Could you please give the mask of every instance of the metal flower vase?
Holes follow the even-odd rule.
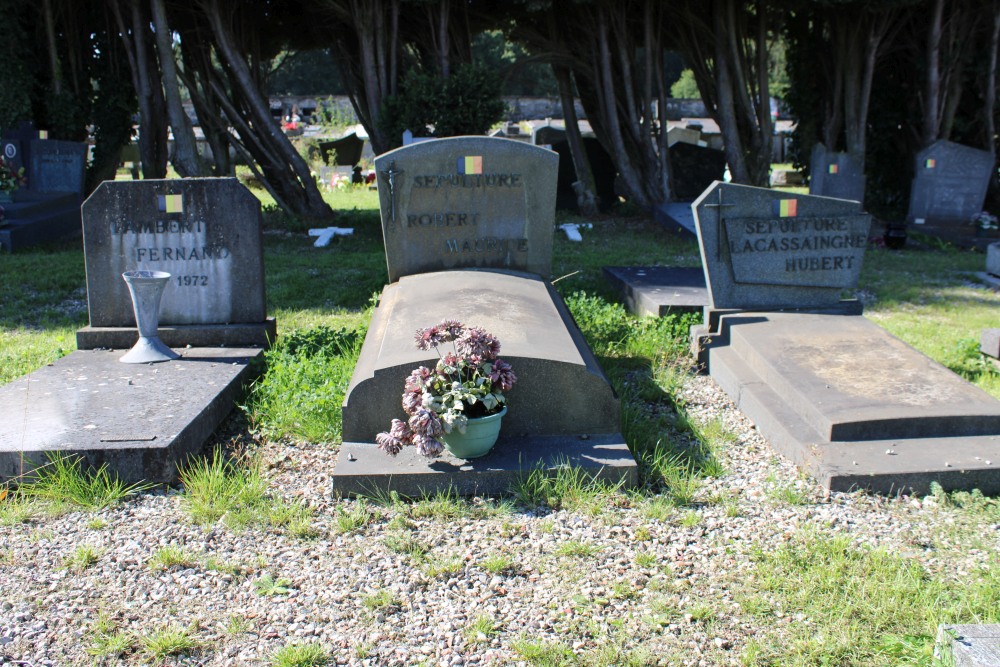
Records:
[[[464,459],[471,459],[483,456],[490,452],[498,438],[503,416],[508,412],[505,406],[501,412],[483,417],[468,419],[465,433],[461,433],[455,430],[441,437],[448,452],[457,458]]]
[[[172,274],[160,271],[137,270],[124,272],[122,276],[128,286],[132,299],[134,312],[139,334],[139,338],[130,351],[120,358],[121,363],[152,363],[176,359],[180,356],[164,344],[158,336],[158,322],[160,302],[164,288]]]

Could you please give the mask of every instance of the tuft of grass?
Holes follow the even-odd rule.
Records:
[[[236,636],[247,633],[252,629],[253,625],[250,619],[237,614],[232,614],[222,627],[223,632],[230,636]]]
[[[338,533],[348,533],[358,529],[368,524],[375,516],[368,506],[364,499],[358,499],[350,510],[340,506],[335,507],[335,518]]]
[[[585,557],[592,557],[604,549],[601,546],[576,540],[570,540],[560,544],[553,553],[557,556],[564,557],[574,557],[578,558]]]
[[[268,663],[272,667],[320,667],[331,662],[332,656],[323,646],[317,643],[308,643],[306,644],[288,644],[276,650],[271,656]]]
[[[808,492],[804,489],[794,480],[780,479],[772,473],[765,479],[766,486],[765,495],[772,503],[778,505],[799,506],[809,504],[810,500]]]
[[[480,643],[487,642],[499,632],[500,626],[491,615],[483,614],[476,617],[465,629],[464,633],[466,640],[470,643]]]
[[[257,595],[266,596],[286,595],[291,592],[292,580],[285,578],[275,578],[269,574],[265,574],[252,583]]]
[[[169,657],[186,654],[200,647],[200,643],[191,636],[189,629],[173,624],[139,637],[139,645],[144,655],[155,663],[161,663]]]
[[[573,653],[571,649],[566,643],[559,641],[548,641],[530,638],[523,635],[511,642],[511,649],[531,665],[538,667],[562,667],[573,662]]]
[[[646,569],[654,567],[656,565],[658,558],[656,554],[652,552],[641,552],[636,554],[635,562],[638,567]]]
[[[526,474],[520,475],[512,484],[511,491],[519,502],[527,506],[547,505],[554,509],[581,510],[596,513],[603,509],[622,502],[618,497],[624,480],[616,484],[600,479],[577,466],[561,463],[551,470],[541,467],[536,467]]]
[[[77,546],[69,557],[64,560],[64,566],[72,570],[79,572],[97,563],[101,552],[90,545],[83,544]]]
[[[409,533],[388,534],[383,540],[383,544],[391,551],[398,554],[407,555],[417,562],[422,562],[429,550],[426,546],[420,542]]]
[[[78,456],[62,456],[56,453],[49,453],[47,463],[35,469],[25,477],[25,482],[19,489],[19,494],[56,503],[65,503],[89,510],[103,509],[120,502],[130,496],[152,488],[152,484],[142,483],[126,484],[116,477],[110,474],[106,464],[95,470],[83,467],[83,458]]]
[[[391,591],[387,589],[381,589],[376,592],[362,597],[361,600],[362,606],[369,611],[384,609],[397,605],[398,603]]]
[[[429,578],[436,578],[443,575],[452,575],[461,571],[464,563],[463,559],[457,556],[445,558],[428,558],[422,568],[423,573]]]
[[[95,517],[87,522],[86,527],[92,530],[100,530],[104,528],[108,525],[107,521],[99,517]]]
[[[2,494],[2,498],[0,498],[0,526],[12,526],[30,521],[36,515],[36,509],[29,499],[21,492],[9,490],[6,486],[0,486],[0,494]]]
[[[180,547],[175,545],[168,545],[157,550],[153,555],[148,562],[148,566],[152,569],[157,570],[168,570],[174,568],[190,568],[195,566],[196,562],[195,558]]]
[[[410,515],[414,518],[427,518],[445,521],[463,518],[472,515],[472,510],[468,502],[459,495],[457,491],[450,487],[447,489],[439,490],[432,495],[425,496],[415,501],[410,508]]]
[[[499,574],[513,569],[515,565],[515,561],[513,557],[507,554],[501,553],[495,553],[484,558],[481,564],[484,569],[494,574]]]

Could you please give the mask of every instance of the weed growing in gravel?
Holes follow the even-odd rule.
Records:
[[[70,556],[65,559],[64,566],[69,569],[79,572],[97,563],[101,552],[90,545],[83,544],[76,547]]]
[[[216,450],[211,460],[195,459],[179,473],[184,487],[182,506],[196,523],[201,525],[212,524],[222,518],[232,530],[242,530],[254,525],[284,529],[289,535],[301,537],[313,536],[317,533],[311,526],[311,510],[300,503],[270,497],[267,493],[267,481],[263,478],[261,462],[256,458],[239,462],[227,460],[220,450]]]
[[[102,509],[117,503],[130,496],[152,488],[152,484],[139,483],[128,485],[109,473],[107,464],[96,470],[83,468],[82,457],[61,456],[57,454],[50,453],[46,464],[35,469],[25,478],[25,482],[18,491],[28,497],[36,498],[55,503],[65,503],[89,510]]]
[[[91,530],[100,530],[104,528],[109,524],[103,519],[98,517],[92,519],[87,522],[86,527]]]
[[[426,495],[413,503],[409,511],[412,518],[425,518],[443,521],[453,520],[467,517],[473,514],[472,508],[466,500],[459,495],[457,490],[450,488],[438,491],[432,495]]]
[[[203,565],[206,570],[220,572],[234,577],[241,576],[247,571],[247,567],[237,563],[221,560],[215,557],[207,557],[204,562]]]
[[[386,589],[381,589],[376,592],[362,597],[361,600],[362,606],[369,611],[374,611],[398,605],[398,602],[390,590]]]
[[[636,565],[640,568],[646,569],[654,567],[656,565],[658,558],[654,552],[641,552],[636,554],[635,561]]]
[[[271,656],[268,664],[272,667],[320,667],[330,663],[332,658],[330,654],[324,647],[317,643],[310,643],[306,644],[289,644],[275,651]]]
[[[789,479],[782,479],[773,473],[770,473],[765,481],[766,485],[765,496],[773,503],[779,505],[797,506],[804,505],[809,503],[809,495],[795,480]]]
[[[481,564],[484,569],[494,574],[499,574],[511,570],[514,566],[515,562],[513,557],[507,554],[501,553],[495,553],[484,558]]]
[[[7,565],[13,565],[15,561],[15,558],[13,549],[8,548],[0,550],[0,564]]]
[[[383,544],[391,551],[398,554],[410,556],[415,562],[422,562],[429,550],[425,545],[421,543],[408,533],[387,534],[383,539]]]
[[[604,549],[601,546],[576,540],[569,540],[560,544],[553,553],[557,556],[564,557],[592,557]]]
[[[560,464],[552,471],[536,468],[525,474],[520,475],[512,484],[511,491],[520,503],[530,507],[534,507],[545,504],[554,509],[581,510],[591,513],[599,512],[613,504],[612,500],[622,487],[624,480],[616,484],[598,478],[577,467],[566,464]]]
[[[4,486],[0,486],[0,490],[3,494],[3,498],[0,498],[0,526],[11,526],[28,522],[34,517],[36,509],[30,501],[24,494],[14,491],[10,491]]]
[[[825,664],[851,664],[877,667],[904,664],[931,664],[925,655],[932,648],[938,624],[962,622],[996,623],[1000,618],[996,600],[1000,598],[1000,560],[992,553],[987,566],[958,584],[943,576],[934,576],[914,561],[886,550],[855,545],[849,536],[825,536],[808,529],[799,533],[792,541],[772,551],[755,550],[753,576],[742,579],[746,591],[736,599],[750,612],[770,614],[780,612],[787,617],[802,614],[812,622],[782,624],[772,629],[782,637],[761,638],[758,664],[808,665]]]
[[[473,644],[487,642],[500,631],[500,626],[492,616],[487,614],[483,614],[476,617],[465,629],[464,633],[466,641]]]
[[[227,621],[222,627],[223,632],[230,636],[236,636],[247,633],[252,629],[253,625],[251,620],[241,615],[236,614],[232,614]]]
[[[172,568],[190,568],[195,566],[196,562],[195,558],[180,547],[175,545],[169,545],[156,550],[148,562],[148,566],[152,569],[157,570],[168,570]]]
[[[275,578],[269,574],[265,574],[253,582],[254,588],[257,594],[263,596],[287,595],[291,592],[292,580],[285,578]]]
[[[354,654],[358,659],[363,660],[369,657],[374,646],[374,642],[370,641],[363,641],[353,644],[352,649]]]
[[[464,563],[463,559],[457,556],[442,558],[444,559],[428,557],[427,561],[423,565],[422,570],[425,576],[429,578],[436,578],[442,575],[452,575],[461,571]]]
[[[190,631],[186,628],[172,624],[168,626],[155,631],[148,635],[139,636],[139,644],[144,655],[155,662],[162,662],[169,657],[188,653],[198,648],[200,644],[195,638],[190,636]]]
[[[689,528],[695,527],[701,523],[702,517],[700,513],[694,510],[689,510],[680,517],[679,523],[682,527]]]
[[[572,663],[574,656],[572,650],[566,643],[559,641],[548,641],[530,638],[524,634],[511,642],[511,649],[532,665],[538,667],[561,667]]]
[[[349,510],[339,505],[335,508],[335,519],[338,533],[348,533],[358,529],[368,524],[375,516],[368,506],[364,499],[358,499]]]
[[[119,630],[107,616],[102,613],[92,630],[93,636],[92,642],[84,651],[89,655],[101,658],[115,658],[135,648],[136,639],[130,633]]]

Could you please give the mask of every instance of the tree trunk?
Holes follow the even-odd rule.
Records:
[[[553,65],[553,71],[559,86],[560,97],[566,129],[567,140],[577,179],[573,185],[580,213],[586,217],[592,217],[598,214],[597,200],[593,176],[580,133],[575,108],[569,69],[564,66]]]
[[[940,71],[940,47],[941,43],[944,0],[933,0],[926,50],[927,56],[927,73],[925,85],[923,110],[924,114],[921,138],[923,148],[928,146],[938,139],[940,127],[941,90]]]
[[[736,39],[736,36],[726,31],[723,21],[723,8],[716,3],[713,18],[715,30],[715,86],[718,101],[717,112],[718,121],[724,144],[724,149],[732,181],[737,183],[750,184],[750,177],[744,156],[743,144],[737,126],[731,69],[727,52],[727,41]]]
[[[1000,3],[994,0],[992,4],[992,27],[989,51],[989,57],[983,107],[984,125],[984,147],[996,158],[996,131],[995,127],[996,87],[998,50],[1000,50]]]
[[[169,121],[173,132],[174,148],[171,161],[178,174],[183,177],[193,177],[203,175],[197,152],[197,147],[191,123],[183,108],[173,51],[172,34],[168,24],[164,0],[151,0],[152,18],[155,29],[155,37]]]

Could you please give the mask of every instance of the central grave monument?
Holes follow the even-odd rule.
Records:
[[[703,327],[694,328],[692,344],[703,366],[773,445],[833,491],[863,488],[882,493],[926,493],[935,480],[947,489],[980,489],[985,493],[1000,492],[1000,402],[862,317],[859,302],[841,300],[842,292],[857,285],[870,223],[856,202],[716,183],[694,203],[701,252],[711,299]]]
[[[504,138],[461,137],[416,143],[377,157],[376,166],[390,284],[382,293],[343,405],[343,442],[334,473],[334,490],[344,494],[393,489],[410,496],[446,488],[465,494],[497,494],[507,490],[513,478],[540,465],[547,468],[568,464],[613,481],[636,482],[636,465],[620,433],[619,402],[560,297],[547,281],[551,268],[558,155],[548,150]],[[508,409],[496,447],[485,457],[467,461],[445,454],[435,460],[422,457],[410,446],[392,459],[377,448],[374,437],[395,418],[404,418],[401,400],[405,377],[418,365],[433,366],[438,359],[434,351],[419,351],[413,344],[415,331],[449,318],[486,329],[502,340],[502,358],[511,364],[519,380],[508,396]]]

